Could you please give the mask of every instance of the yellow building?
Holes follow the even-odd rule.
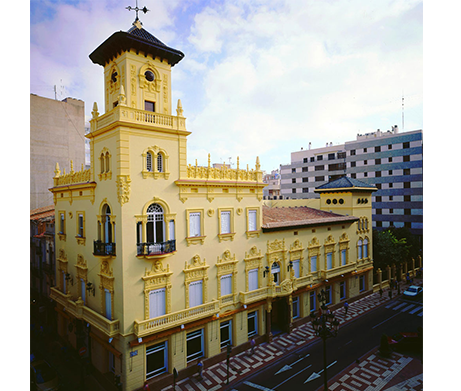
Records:
[[[101,374],[120,375],[124,390],[137,390],[145,380],[156,383],[156,389],[171,382],[174,367],[183,378],[196,371],[197,360],[203,358],[210,363],[224,358],[228,342],[238,351],[247,348],[249,337],[270,341],[274,332],[290,330],[302,322],[317,305],[316,293],[322,288],[330,293],[332,306],[368,293],[372,288],[371,194],[376,188],[346,177],[317,188],[321,199],[263,201],[263,181],[258,157],[254,168],[213,167],[209,157],[207,167],[187,164],[187,132],[180,100],[174,114],[171,99],[171,68],[183,58],[182,53],[165,45],[142,28],[138,19],[128,32],[116,32],[90,55],[91,61],[104,67],[105,113],[100,115],[95,103],[89,137],[91,146],[91,169],[62,172],[56,163],[53,192],[56,221],[56,287],[51,289],[51,296],[57,303],[59,333],[76,349],[87,355]]]

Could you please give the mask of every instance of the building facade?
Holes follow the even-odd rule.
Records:
[[[53,203],[52,194],[47,190],[54,184],[49,174],[54,170],[56,161],[61,161],[64,165],[60,169],[69,171],[70,166],[68,165],[71,159],[79,169],[85,162],[84,102],[80,100],[69,98],[59,101],[30,94],[30,210],[48,206]]]
[[[391,130],[384,132],[379,131],[363,135],[357,135],[357,139],[340,145],[327,144],[325,147],[298,151],[291,154],[291,164],[281,166],[281,196],[296,199],[319,197],[314,191],[316,187],[345,175],[376,186],[378,190],[373,196],[373,228],[382,229],[393,227],[407,227],[414,235],[423,235],[423,160],[422,131],[418,130],[399,133],[398,126],[393,126]]]
[[[264,199],[281,199],[280,184],[280,173],[278,169],[276,170],[272,170],[270,174],[263,175],[263,182],[268,185],[263,189],[263,195]]]
[[[331,304],[337,305],[369,293],[372,289],[371,195],[376,187],[356,180],[342,178],[317,189],[320,198],[313,200],[263,200],[264,183],[258,157],[253,169],[226,166],[212,167],[210,155],[207,167],[187,164],[187,139],[189,135],[180,100],[173,113],[171,97],[171,70],[184,57],[181,52],[165,45],[145,30],[138,19],[128,31],[114,33],[90,55],[91,61],[104,67],[105,113],[100,115],[96,103],[93,108],[90,133],[91,165],[89,169],[73,170],[64,175],[56,163],[52,189],[56,220],[56,286],[50,290],[58,316],[58,333],[75,349],[82,350],[96,369],[105,376],[120,376],[124,390],[137,390],[148,380],[157,389],[172,383],[172,373],[175,368],[181,377],[195,373],[197,361],[222,359],[229,344],[237,351],[248,347],[250,338],[270,341],[275,332],[288,332],[318,307],[317,294],[322,289],[329,293]]]

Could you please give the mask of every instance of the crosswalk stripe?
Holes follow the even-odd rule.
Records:
[[[268,388],[265,387],[257,384],[252,383],[248,381],[244,381],[243,383],[251,387],[264,391],[273,391],[272,389]]]
[[[421,316],[419,317],[423,316],[423,312],[422,311],[418,314],[416,315],[419,316]]]
[[[417,307],[408,313],[410,314],[414,314],[415,312],[419,312],[418,311],[423,309],[423,307],[421,306],[419,306]]]
[[[395,310],[397,310],[406,305],[408,304],[406,303],[401,303],[401,304],[393,308]]]
[[[401,312],[405,312],[416,305],[412,304],[411,304],[406,307],[401,309]]]
[[[397,303],[398,305],[398,302],[392,302],[392,303],[384,307],[387,309],[394,307]]]

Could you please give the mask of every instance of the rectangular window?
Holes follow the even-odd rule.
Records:
[[[293,261],[293,267],[295,278],[299,278],[300,276],[300,260],[298,259]]]
[[[292,168],[292,173],[296,173],[296,168]]]
[[[404,188],[411,188],[411,186],[410,182],[404,182]]]
[[[309,188],[303,188],[302,191],[304,193],[308,193],[309,192]]]
[[[351,164],[351,168],[356,167],[356,163],[357,162],[353,161],[349,164]]]
[[[82,279],[80,279],[81,287],[81,297],[84,303],[86,303],[86,284],[84,280]]]
[[[105,315],[107,319],[111,320],[112,318],[112,313],[111,315],[112,307],[112,302],[111,293],[109,290],[105,289]]]
[[[248,230],[251,231],[256,231],[257,229],[257,210],[249,210],[248,213]]]
[[[166,304],[165,295],[166,288],[161,288],[159,289],[153,290],[149,292],[149,318],[155,318],[166,314],[166,309],[165,302]]]
[[[255,290],[259,288],[258,281],[258,270],[257,268],[248,271],[248,275],[249,291],[251,291]]]
[[[61,234],[65,234],[65,213],[60,213],[60,229],[59,233]]]
[[[356,179],[356,173],[351,173],[351,178]]]
[[[346,253],[346,249],[342,249],[344,250],[341,250],[341,264],[342,266],[346,265],[347,260]]]
[[[388,150],[392,150],[392,144],[389,144],[388,146]]]
[[[221,234],[226,234],[231,233],[231,212],[229,211],[221,211],[220,215],[221,217]]]
[[[392,163],[393,162],[393,158],[391,157],[389,157],[388,160],[389,163]]]
[[[367,160],[364,160],[364,165],[367,165],[368,164]]]
[[[328,160],[334,160],[335,158],[335,153],[329,153],[328,156]]]
[[[355,156],[356,154],[356,150],[351,150],[350,152],[350,156]]]
[[[332,303],[332,297],[331,290],[331,286],[326,286],[325,289],[327,300],[326,305],[328,305]]]
[[[308,158],[303,158],[303,163],[308,163]]]
[[[228,345],[232,345],[232,321],[230,320],[228,321],[222,322],[220,325],[220,345],[221,349],[226,347]]]
[[[146,379],[150,379],[156,376],[164,373],[168,371],[168,350],[167,341],[160,343],[146,348]]]
[[[342,281],[339,286],[340,300],[342,300],[346,298],[346,294],[345,283],[346,282]]]
[[[302,170],[302,172],[308,172],[308,167],[303,167]]]
[[[381,163],[381,159],[375,159],[375,165],[380,165]]]
[[[200,280],[199,281],[195,281],[190,283],[189,286],[189,307],[193,307],[198,306],[203,304],[203,282],[204,281]]]
[[[189,362],[204,356],[203,329],[202,329],[188,333],[186,337],[187,349],[187,362]]]
[[[404,202],[411,202],[411,196],[409,195],[405,195],[404,198]]]
[[[329,270],[333,268],[333,260],[332,253],[327,253],[327,270]]]
[[[317,256],[312,256],[310,259],[311,272],[317,272]]]
[[[403,162],[410,162],[410,156],[408,155],[404,156],[403,157]]]
[[[363,151],[365,154],[367,152],[367,148],[364,148]]]
[[[302,177],[302,182],[306,183],[306,181],[307,183],[309,178],[308,177],[304,177],[303,179]]]
[[[315,162],[315,157],[310,157],[310,162]]]
[[[309,293],[309,297],[310,311],[314,311],[316,308],[316,295],[314,291],[312,291]]]
[[[315,166],[315,171],[323,171],[325,169],[324,165],[319,165]]]
[[[317,161],[322,161],[323,159],[323,155],[318,155],[317,157]]]
[[[316,176],[315,179],[316,182],[320,182],[325,180],[325,177],[323,176]]]
[[[232,294],[232,274],[226,274],[228,275],[221,276],[220,280],[221,286],[221,296],[224,296]]]
[[[407,149],[410,148],[410,143],[408,142],[404,142],[403,145],[403,149]]]
[[[296,193],[296,189],[294,187],[292,190],[292,193]]]
[[[375,152],[381,152],[381,147],[380,146],[376,146],[375,148]]]
[[[201,213],[199,212],[189,213],[189,235],[190,237],[194,237],[201,236]]]
[[[155,112],[155,102],[145,101],[145,111]]]
[[[296,183],[296,178],[292,178],[292,183]]]
[[[375,177],[381,177],[381,171],[376,171],[375,173]]]
[[[359,279],[359,289],[360,291],[364,291],[365,289],[365,278],[362,274]]]
[[[77,233],[79,237],[83,238],[85,236],[84,233],[84,218],[83,213],[79,213],[78,216],[78,233]]]
[[[251,337],[257,334],[258,333],[257,326],[257,319],[258,321],[257,311],[253,311],[253,312],[248,313],[248,337]]]
[[[393,170],[389,170],[388,173],[389,176],[392,176],[393,174]]]
[[[293,297],[292,302],[292,319],[294,319],[299,318],[300,314],[299,307],[299,296],[295,297]]]
[[[410,175],[410,169],[404,169],[403,171],[403,175]]]

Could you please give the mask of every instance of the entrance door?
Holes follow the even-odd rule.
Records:
[[[290,321],[289,316],[289,310],[286,298],[279,298],[272,302],[271,321],[271,331],[273,335],[275,335],[284,332],[289,332],[289,325]]]

